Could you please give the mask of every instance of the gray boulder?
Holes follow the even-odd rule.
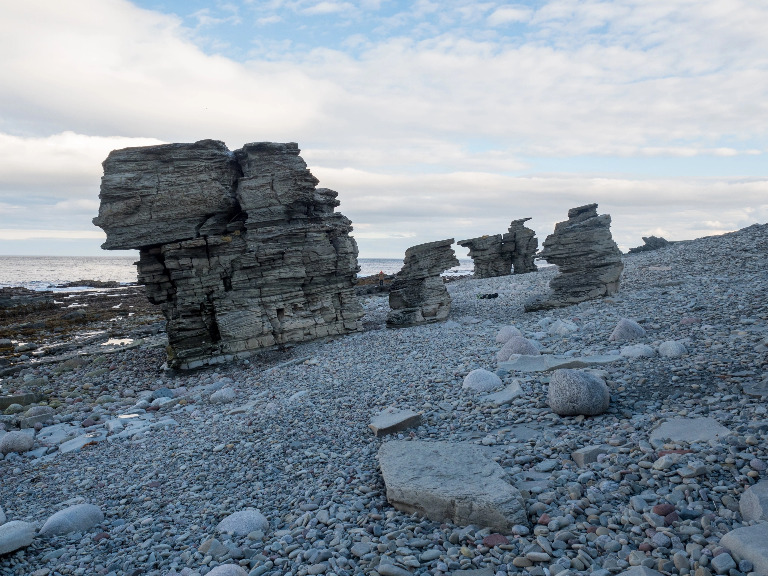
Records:
[[[649,357],[653,357],[656,353],[651,346],[644,344],[635,344],[633,345],[626,346],[621,349],[620,354],[623,357],[630,358]]]
[[[477,392],[491,392],[501,387],[503,383],[501,378],[494,373],[484,369],[475,369],[468,374],[464,379],[462,388],[471,390]]]
[[[451,298],[440,275],[445,271],[460,264],[452,248],[453,238],[414,246],[406,250],[403,267],[395,276],[392,282],[389,297],[390,311],[387,318],[387,327],[396,328],[444,321],[450,312]]]
[[[528,523],[523,497],[519,491],[507,481],[505,472],[480,445],[461,443],[409,441],[388,441],[379,448],[378,457],[386,488],[387,500],[396,508],[408,514],[416,513],[437,522],[448,520],[462,526],[471,524],[489,527],[496,531],[509,533],[514,525]]]
[[[633,254],[657,250],[669,246],[670,242],[662,237],[650,236],[648,237],[642,237],[644,244],[640,246],[629,249],[628,253]]]
[[[31,450],[34,444],[34,435],[19,431],[9,431],[0,438],[0,454],[4,455],[12,452],[23,453]]]
[[[609,337],[609,341],[625,341],[643,337],[646,335],[645,329],[632,319],[621,318]]]
[[[0,525],[4,524],[6,521],[6,516],[2,507],[0,507]]]
[[[229,403],[234,401],[236,396],[235,390],[229,387],[225,387],[213,393],[210,397],[209,401],[214,404],[218,404]]]
[[[760,575],[768,575],[768,523],[759,523],[752,526],[739,528],[725,534],[720,541],[720,545],[726,547],[737,561],[747,560],[753,564],[753,573]]]
[[[521,337],[524,335],[515,326],[509,325],[501,328],[495,337],[495,341],[502,344],[506,343],[509,339],[516,336]]]
[[[740,499],[739,506],[742,517],[745,521],[768,520],[768,480],[764,479],[745,490]]]
[[[569,209],[567,221],[556,224],[554,232],[546,238],[539,256],[551,264],[557,264],[559,273],[550,283],[552,293],[547,297],[529,302],[525,306],[526,311],[556,308],[567,306],[588,300],[613,295],[618,291],[620,278],[623,268],[622,255],[610,232],[610,215],[597,215],[597,203]]]
[[[259,510],[253,509],[247,509],[233,513],[221,520],[217,526],[217,531],[238,536],[245,536],[254,531],[259,531],[266,532],[269,528],[269,522],[263,514]]]
[[[95,505],[83,503],[71,506],[53,514],[44,524],[40,531],[40,536],[52,536],[74,532],[78,532],[85,531],[103,522],[104,516],[100,508]]]
[[[684,344],[681,342],[672,340],[674,341],[666,341],[659,345],[658,352],[661,357],[676,358],[687,354],[687,350]]]
[[[551,410],[561,416],[574,416],[578,415],[593,416],[607,411],[610,403],[610,392],[603,379],[591,372],[569,369],[554,370],[550,379],[548,394],[548,404]]]
[[[512,336],[497,353],[497,360],[500,362],[505,362],[509,360],[512,355],[539,356],[540,352],[537,346],[532,341],[520,336]]]
[[[21,521],[12,521],[0,525],[0,556],[28,546],[32,543],[35,535],[35,528],[33,524]]]

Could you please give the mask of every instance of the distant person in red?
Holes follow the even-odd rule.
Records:
[[[383,271],[380,271],[378,275],[379,283],[379,287],[382,288],[383,288],[384,284],[384,279],[385,275],[384,275]]]

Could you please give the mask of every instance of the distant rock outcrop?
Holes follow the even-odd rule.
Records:
[[[515,275],[537,271],[538,269],[534,262],[538,247],[538,241],[535,235],[535,231],[526,227],[524,223],[532,218],[524,218],[512,221],[507,233],[503,235],[502,239],[504,250],[510,254]]]
[[[387,320],[387,327],[401,327],[441,321],[446,319],[450,311],[451,298],[439,274],[460,264],[451,246],[455,240],[448,239],[414,246],[406,250],[403,268],[396,274],[392,283],[389,297],[390,311]]]
[[[671,244],[671,243],[662,237],[651,236],[649,237],[642,237],[644,245],[629,249],[628,253],[636,253],[652,251],[660,249],[665,247]]]
[[[502,235],[497,234],[490,236],[484,236],[458,241],[457,244],[461,246],[469,249],[469,256],[473,260],[474,268],[474,276],[477,278],[488,278],[509,275],[512,271],[512,252],[503,250],[502,241]]]
[[[105,161],[99,215],[93,221],[108,234],[104,249],[139,249],[138,276],[152,302],[161,306],[167,321],[169,367],[188,368],[227,361],[262,348],[359,330],[362,312],[352,287],[357,270],[357,245],[350,235],[351,221],[335,211],[337,192],[315,186],[319,182],[308,170],[295,143],[251,143],[233,153],[220,141],[205,140],[190,144],[175,144],[114,150]]]
[[[525,218],[512,221],[506,234],[488,235],[459,241],[458,244],[469,249],[469,255],[474,264],[474,275],[478,278],[486,278],[504,276],[512,273],[519,274],[537,271],[534,261],[538,246],[538,242],[532,229],[525,227],[524,223],[532,218]]]
[[[557,265],[560,273],[550,283],[553,293],[547,298],[528,303],[525,307],[526,311],[564,307],[584,301],[614,294],[618,291],[620,275],[623,269],[622,255],[610,232],[610,215],[597,215],[597,204],[590,204],[569,210],[567,221],[556,224],[554,233],[548,236],[543,244],[543,249],[539,256],[548,262]]]

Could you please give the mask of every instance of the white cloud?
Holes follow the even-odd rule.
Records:
[[[217,138],[234,148],[254,140],[297,141],[320,184],[340,191],[341,211],[351,217],[364,242],[387,238],[410,244],[451,235],[462,237],[504,230],[512,218],[533,215],[541,239],[570,207],[594,201],[614,216],[614,231],[629,246],[659,227],[687,237],[716,220],[729,230],[766,216],[764,180],[672,178],[585,173],[569,162],[568,173],[535,174],[538,158],[617,157],[652,161],[712,157],[738,175],[737,161],[765,153],[768,122],[765,106],[768,78],[768,6],[741,0],[583,0],[543,0],[535,10],[520,5],[419,0],[406,12],[377,19],[368,34],[344,35],[343,49],[298,47],[295,38],[257,37],[253,59],[243,62],[203,52],[178,18],[140,9],[124,0],[27,0],[4,5],[0,34],[0,225],[35,229],[65,220],[71,228],[87,229],[97,194],[102,161],[111,149],[132,145]],[[359,8],[346,1],[260,3],[261,25],[287,20],[292,12],[334,15],[341,21]],[[508,38],[502,25],[515,22],[525,27],[525,34]],[[398,37],[380,37],[387,25],[402,31]],[[376,10],[379,3],[370,0],[362,8]],[[221,18],[211,11],[199,17]]]
[[[355,9],[354,5],[346,2],[336,2],[324,0],[311,6],[309,6],[301,10],[302,13],[310,15],[325,15],[337,13],[345,13]]]
[[[496,9],[492,14],[488,16],[488,23],[492,26],[500,26],[512,23],[525,22],[529,21],[532,17],[533,11],[529,8],[522,6],[504,6]]]

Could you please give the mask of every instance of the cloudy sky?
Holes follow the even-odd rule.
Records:
[[[598,201],[600,212],[612,214],[614,237],[623,249],[643,243],[640,236],[661,235],[673,241],[724,232],[768,219],[768,3],[751,0],[525,0],[521,2],[450,0],[207,0],[0,0],[0,254],[99,254],[104,234],[90,223],[97,213],[102,161],[113,148],[210,138],[223,140],[232,150],[252,141],[295,141],[320,185],[338,190],[342,212],[353,220],[361,257],[400,257],[409,245],[451,237],[458,239],[504,232],[512,219],[530,216],[541,241],[572,207]]]

